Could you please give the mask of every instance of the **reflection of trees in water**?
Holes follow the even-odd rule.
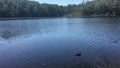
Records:
[[[6,38],[4,39],[8,39],[12,37],[24,35],[36,33],[47,33],[55,30],[56,28],[54,27],[57,27],[57,24],[55,24],[56,22],[54,24],[54,20],[53,22],[49,22],[49,19],[48,21],[42,20],[44,21],[38,20],[16,20],[12,21],[13,20],[9,21],[1,21],[0,24],[0,33],[1,37]]]
[[[26,23],[24,23],[16,21],[14,22],[15,21],[11,22],[13,21],[9,22],[6,21],[0,24],[0,32],[2,33],[0,33],[2,37],[7,39],[8,38],[15,36],[18,36],[28,34],[30,33],[32,29],[36,30],[37,27],[37,24],[34,24],[34,25],[36,28],[32,27],[32,26],[31,22],[30,24]]]

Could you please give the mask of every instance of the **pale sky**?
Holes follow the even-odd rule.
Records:
[[[40,3],[44,3],[55,4],[62,5],[75,4],[79,4],[83,1],[79,0],[36,0],[34,1],[39,1]]]

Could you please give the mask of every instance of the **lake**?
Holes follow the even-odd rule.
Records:
[[[0,68],[89,68],[95,65],[95,68],[99,68],[100,64],[101,65],[105,67],[108,64],[112,63],[114,61],[116,62],[120,60],[120,18],[118,17],[110,17],[106,18],[47,18],[37,19],[17,20],[0,20]],[[76,54],[80,54],[78,53],[82,54],[80,56],[76,56]]]

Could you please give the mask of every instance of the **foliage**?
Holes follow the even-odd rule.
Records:
[[[63,7],[61,6],[56,5],[44,4],[39,4],[39,3],[35,1],[21,0],[0,0],[0,17],[47,17],[62,16],[64,14],[63,11]]]
[[[94,0],[90,2],[87,2],[82,10],[83,10],[82,14],[85,15],[100,15],[107,16],[114,15],[112,16],[120,15],[120,0]]]
[[[98,16],[96,15],[100,16],[98,15],[103,16],[113,16],[120,15],[120,0],[93,0],[82,4],[76,5],[60,6],[59,6],[55,4],[41,4],[35,1],[25,0],[0,0],[0,16],[1,18],[8,17],[52,17],[67,16],[96,16],[94,15]]]

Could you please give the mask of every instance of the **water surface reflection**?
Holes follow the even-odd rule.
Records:
[[[0,21],[0,59],[1,57],[0,63],[0,67],[3,68],[78,68],[82,67],[84,68],[84,64],[89,68],[96,62],[96,65],[103,64],[101,60],[102,60],[106,63],[110,63],[114,60],[119,60],[120,58],[119,53],[120,55],[120,50],[119,52],[120,46],[119,47],[120,43],[119,44],[120,38],[120,26],[119,28],[120,22],[119,24],[120,19],[118,18],[54,18],[52,19],[46,19],[16,20],[8,20]],[[81,53],[81,56],[75,56],[76,53]]]

